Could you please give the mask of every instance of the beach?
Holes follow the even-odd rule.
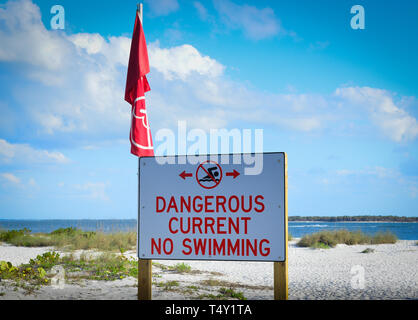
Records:
[[[296,246],[297,238],[289,242],[289,299],[317,300],[326,299],[336,300],[345,299],[356,300],[379,299],[418,299],[418,246],[414,240],[398,240],[396,244],[360,245],[349,245],[338,244],[335,248],[323,249],[302,248]],[[273,262],[184,261],[171,260],[153,261],[153,300],[185,299],[235,298],[220,294],[223,288],[231,288],[236,293],[241,293],[239,297],[251,300],[273,300]],[[37,299],[41,300],[62,299],[126,299],[135,300],[137,292],[137,280],[131,276],[120,280],[110,281],[81,279],[67,283],[60,287],[45,285],[29,293],[23,288],[17,287],[9,280],[0,281],[0,300],[19,299]],[[53,250],[53,248],[27,248],[0,244],[0,260],[8,261],[15,265],[27,262],[38,255]],[[183,262],[191,267],[187,272],[180,272],[171,267]],[[128,257],[135,257],[135,251],[124,253]],[[361,253],[368,248],[373,249],[371,253]]]

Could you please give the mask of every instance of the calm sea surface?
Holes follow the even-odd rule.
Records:
[[[335,230],[346,229],[352,231],[360,230],[367,234],[371,235],[383,231],[389,231],[393,233],[401,240],[418,240],[418,223],[396,223],[352,222],[289,222],[289,233],[294,237],[302,237],[303,235],[325,230]],[[48,233],[59,228],[76,227],[86,231],[102,231],[108,233],[122,231],[136,231],[137,225],[137,221],[134,219],[115,220],[0,220],[0,228],[9,230],[26,228],[30,229],[34,233],[41,232]]]

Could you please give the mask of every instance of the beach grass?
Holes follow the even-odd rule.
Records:
[[[177,289],[175,288],[180,286],[179,282],[174,280],[170,280],[172,281],[161,282],[155,283],[157,287],[161,287],[166,291],[173,291]]]
[[[93,249],[106,252],[118,252],[123,253],[128,250],[134,250],[136,247],[137,236],[136,232],[124,232],[106,233],[99,231],[95,232],[89,231],[83,231],[79,229],[70,227],[71,228],[62,228],[55,230],[50,233],[40,233],[32,234],[30,230],[26,229],[18,230],[0,230],[0,241],[8,243],[16,246],[31,247],[54,247],[63,250],[88,250]],[[389,232],[381,232],[371,236],[367,235],[360,231],[337,230],[335,231],[324,231],[306,235],[296,244],[301,247],[308,247],[325,249],[334,247],[338,244],[345,244],[349,245],[362,244],[396,243],[397,239],[395,235]],[[175,267],[176,271],[184,273],[190,272],[190,266],[184,264],[180,264]],[[291,240],[294,238],[289,234],[287,239]]]
[[[380,232],[373,235],[367,235],[360,231],[336,230],[332,231],[323,231],[303,236],[297,244],[300,247],[323,248],[330,248],[334,247],[338,244],[354,245],[361,244],[391,244],[396,243],[397,237],[393,233],[387,232]]]
[[[196,297],[196,299],[202,299],[221,300],[235,299],[240,300],[247,300],[247,299],[243,294],[242,292],[238,292],[234,289],[232,288],[228,288],[222,287],[218,289],[219,294],[216,295],[212,294],[202,294]]]
[[[173,266],[173,270],[179,273],[190,273],[191,271],[191,266],[187,264],[183,263],[178,263]]]
[[[86,250],[91,249],[95,249],[103,251],[122,252],[129,250],[135,249],[136,245],[136,232],[119,232],[111,233],[84,231],[72,227],[58,229],[50,233],[40,233],[32,234],[28,229],[4,231],[0,231],[0,241],[2,241],[16,246],[31,247],[54,247],[62,249],[77,250],[81,249]]]

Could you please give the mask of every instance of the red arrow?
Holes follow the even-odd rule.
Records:
[[[234,169],[233,172],[228,172],[227,171],[226,176],[233,176],[233,180],[234,179],[241,174]]]
[[[192,177],[194,175],[191,173],[186,173],[184,170],[183,172],[178,175],[185,180],[187,176],[188,177]]]

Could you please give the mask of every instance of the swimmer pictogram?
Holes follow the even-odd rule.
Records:
[[[198,167],[196,171],[196,180],[200,186],[206,189],[212,189],[219,185],[221,181],[223,176],[222,169],[220,165],[214,161],[208,160],[208,161],[201,163]]]

